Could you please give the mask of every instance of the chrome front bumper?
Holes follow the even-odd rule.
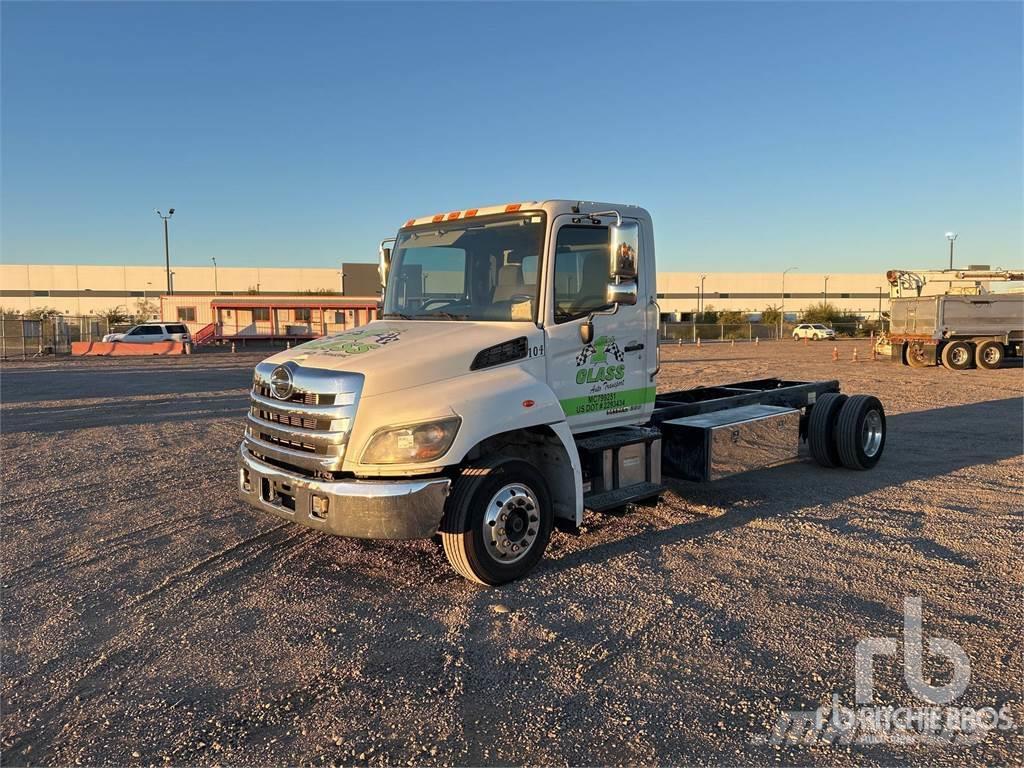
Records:
[[[405,539],[428,538],[437,533],[451,481],[446,478],[391,480],[358,480],[326,481],[316,480],[282,470],[258,460],[243,445],[240,452],[238,479],[240,497],[253,506],[283,519],[332,534],[349,537],[375,539]]]

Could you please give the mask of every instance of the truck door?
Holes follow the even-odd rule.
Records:
[[[651,376],[654,367],[649,361],[656,360],[656,323],[648,328],[656,314],[650,302],[650,271],[644,263],[645,247],[638,254],[638,297],[636,305],[619,305],[617,310],[606,302],[605,294],[609,278],[609,226],[578,222],[578,217],[564,215],[556,218],[548,256],[547,285],[546,352],[548,382],[558,397],[572,431],[579,432],[646,421],[653,406],[655,389]],[[589,343],[582,341],[581,328],[592,316],[593,336]],[[649,243],[649,234],[641,230],[641,244]]]

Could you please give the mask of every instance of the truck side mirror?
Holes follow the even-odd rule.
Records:
[[[639,225],[635,222],[623,221],[609,227],[610,259],[610,266],[609,273],[615,282],[628,281],[635,281],[638,273],[639,233]]]
[[[382,286],[386,285],[387,276],[390,269],[391,259],[391,249],[382,245],[379,250],[379,260],[378,269],[380,280]]]
[[[633,305],[637,304],[638,288],[635,280],[631,280],[627,282],[609,283],[606,290],[606,302],[609,304]]]

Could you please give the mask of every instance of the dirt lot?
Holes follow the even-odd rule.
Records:
[[[2,380],[2,572],[3,600],[2,759],[4,764],[766,764],[1006,764],[1024,760],[1021,730],[994,732],[972,747],[765,744],[782,711],[854,702],[854,647],[866,637],[902,637],[903,597],[922,597],[925,638],[950,638],[970,657],[970,683],[957,706],[1008,706],[1018,724],[1024,723],[1022,640],[1022,371],[914,371],[878,361],[850,362],[853,344],[840,344],[841,362],[830,361],[831,345],[775,344],[666,348],[662,390],[757,377],[838,378],[845,391],[877,393],[889,412],[889,441],[881,465],[867,473],[820,469],[807,460],[702,486],[680,482],[657,504],[619,515],[591,516],[582,535],[555,534],[546,560],[530,579],[493,591],[457,578],[434,543],[363,542],[325,537],[260,514],[234,500],[235,460],[254,356],[221,354],[169,360],[63,361],[4,365]],[[901,673],[902,642],[896,658],[877,660],[875,703],[917,705]],[[928,657],[935,685],[949,678],[949,667]]]

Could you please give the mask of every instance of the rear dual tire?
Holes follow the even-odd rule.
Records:
[[[1005,355],[1005,348],[1001,342],[994,340],[986,340],[977,345],[975,354],[977,366],[983,369],[988,370],[999,369]]]
[[[879,400],[873,396],[857,395],[850,397],[837,393],[827,393],[818,397],[810,412],[807,432],[809,451],[819,465],[831,468],[841,465],[849,469],[860,470],[871,469],[879,460],[885,447],[886,427],[884,409]]]
[[[946,344],[942,347],[941,354],[941,360],[943,365],[950,370],[965,370],[971,368],[974,363],[975,355],[974,345],[972,343],[963,341],[954,341]]]

